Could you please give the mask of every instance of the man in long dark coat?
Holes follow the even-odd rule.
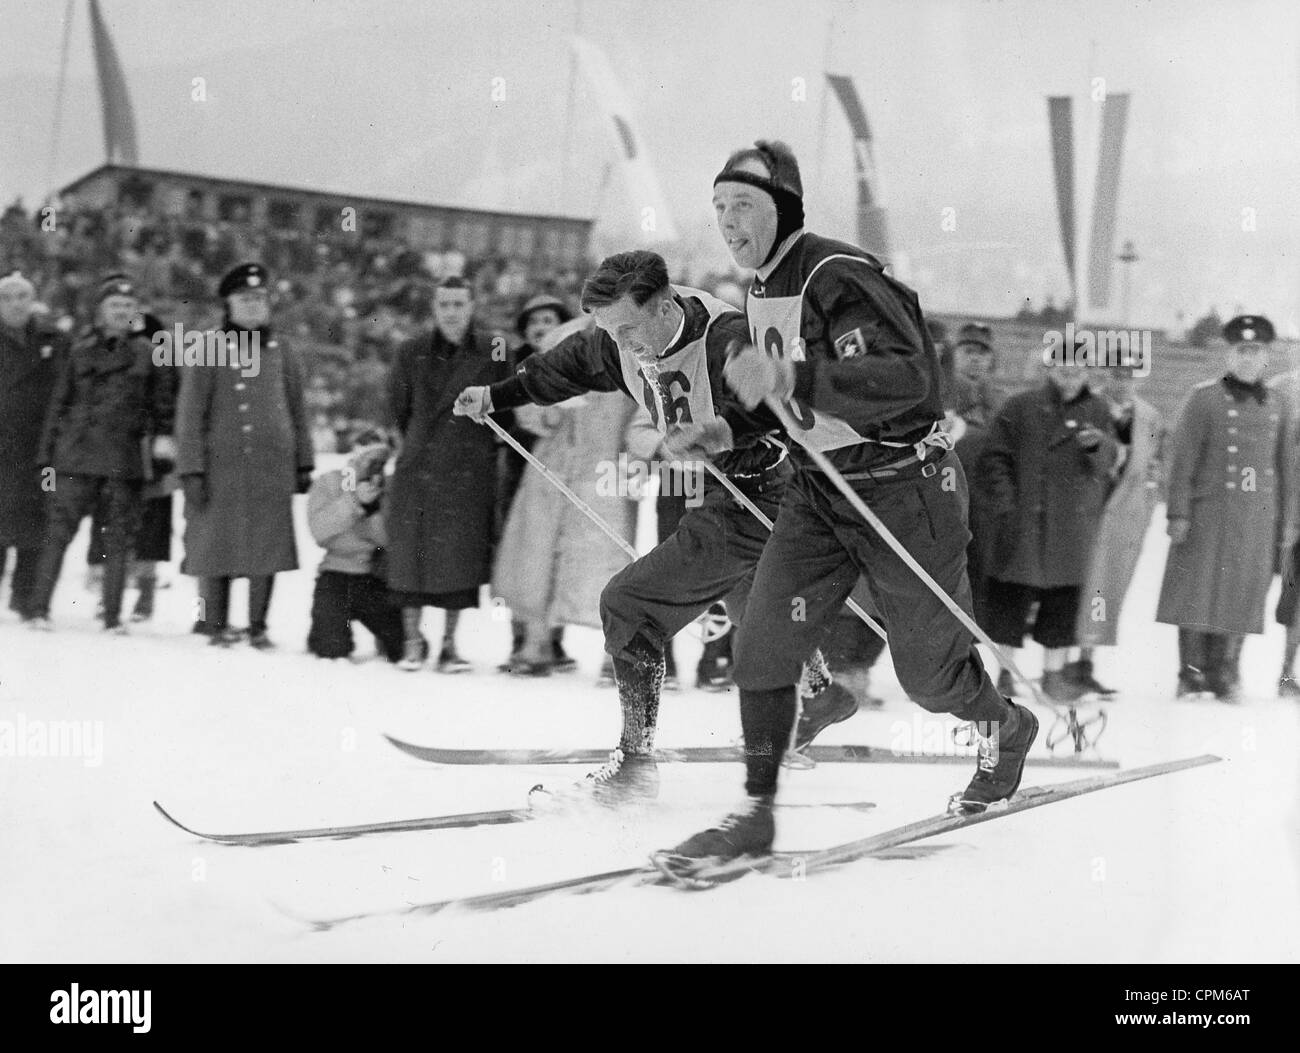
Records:
[[[435,329],[400,346],[389,380],[392,414],[403,440],[390,487],[390,504],[387,511],[388,582],[402,606],[406,648],[401,669],[420,669],[424,656],[419,624],[423,606],[440,607],[447,612],[437,671],[454,674],[471,668],[457,653],[454,636],[460,611],[477,605],[479,588],[490,580],[494,508],[496,500],[496,444],[492,430],[452,414],[457,395],[466,387],[487,385],[510,377],[514,362],[503,337],[486,334],[472,328],[473,303],[471,290],[461,278],[445,278],[434,293]]]
[[[29,606],[37,568],[45,536],[45,500],[37,458],[46,413],[58,374],[66,359],[67,339],[34,313],[35,291],[30,281],[16,273],[0,279],[0,580],[4,573],[7,551],[12,546],[16,557],[12,574],[9,607],[25,620],[30,617]]]
[[[48,630],[50,603],[66,550],[84,517],[104,506],[104,541],[103,617],[106,630],[121,633],[120,610],[130,548],[139,519],[146,455],[161,455],[171,443],[174,403],[171,390],[158,379],[149,342],[130,327],[140,308],[132,284],[119,274],[106,280],[99,290],[94,324],[78,335],[52,394],[37,463],[53,469],[54,488],[48,495],[48,530],[31,595],[30,612],[32,626]]]
[[[1223,335],[1228,344],[1227,371],[1221,379],[1196,385],[1181,411],[1171,445],[1167,509],[1170,545],[1156,621],[1179,626],[1180,664],[1177,697],[1210,693],[1222,701],[1236,701],[1239,689],[1238,659],[1244,635],[1263,633],[1266,598],[1273,574],[1273,554],[1279,516],[1283,523],[1282,548],[1288,555],[1300,532],[1296,508],[1296,455],[1289,402],[1282,389],[1271,389],[1262,382],[1275,329],[1265,317],[1241,315],[1225,324]]]
[[[1108,403],[1089,389],[1088,366],[1065,361],[1046,365],[1046,382],[1009,398],[994,417],[978,467],[977,486],[984,487],[996,534],[987,580],[988,633],[997,644],[1013,649],[1023,645],[1033,604],[1039,605],[1033,624],[1033,639],[1044,647],[1043,691],[1060,701],[1076,701],[1087,690],[1065,671],[1069,648],[1076,644],[1076,616],[1119,447]]]
[[[267,617],[275,573],[298,569],[292,510],[293,495],[310,489],[314,456],[303,398],[302,370],[297,357],[283,341],[271,335],[269,277],[261,265],[248,262],[230,271],[218,286],[227,304],[222,333],[226,354],[183,366],[177,421],[177,469],[185,496],[186,532],[182,572],[200,578],[201,625],[216,646],[229,646],[239,638],[228,626],[230,584],[233,578],[249,578],[249,643],[258,650],[273,647],[267,633]]]

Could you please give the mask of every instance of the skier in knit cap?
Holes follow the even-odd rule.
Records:
[[[803,231],[802,185],[796,160],[787,145],[762,141],[732,154],[715,180],[713,200],[718,227],[737,265],[756,270],[745,304],[749,343],[729,356],[725,379],[745,407],[777,399],[800,432],[789,447],[797,469],[755,573],[734,664],[746,745],[747,803],[720,823],[653,858],[670,875],[688,878],[770,851],[774,837],[773,805],[782,755],[795,727],[800,664],[862,575],[880,612],[901,686],[911,698],[933,713],[950,713],[975,724],[980,756],[976,776],[951,805],[966,812],[979,812],[1014,794],[1038,726],[1033,714],[1000,695],[982,665],[971,635],[810,460],[803,446],[819,449],[933,579],[969,613],[972,599],[966,573],[966,479],[944,431],[940,364],[915,293],[885,273],[882,263],[862,249]]]

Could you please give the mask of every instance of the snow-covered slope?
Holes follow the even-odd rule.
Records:
[[[318,918],[376,910],[639,863],[648,851],[675,842],[725,811],[740,795],[739,765],[664,766],[663,801],[653,813],[586,822],[563,820],[251,849],[201,843],[161,821],[149,804],[156,797],[185,823],[216,832],[308,826],[517,806],[535,781],[580,776],[582,768],[442,768],[405,757],[379,734],[450,746],[608,746],[617,738],[615,692],[593,686],[601,652],[597,632],[571,629],[567,639],[582,668],[571,676],[521,682],[494,672],[508,648],[509,623],[481,609],[462,620],[461,650],[477,667],[473,675],[402,674],[374,657],[368,635],[358,630],[358,663],[318,661],[303,653],[313,570],[280,576],[271,610],[275,653],[213,649],[191,634],[193,582],[175,572],[154,621],[126,639],[105,636],[93,623],[94,598],[82,589],[84,538],[70,552],[55,604],[56,633],[32,633],[0,613],[0,720],[31,735],[34,722],[80,721],[102,730],[102,757],[0,756],[0,961],[569,961],[573,960],[812,961],[1227,961],[1300,959],[1298,704],[1272,698],[1281,647],[1280,629],[1247,641],[1243,662],[1248,701],[1240,706],[1174,702],[1175,632],[1152,621],[1166,545],[1157,516],[1124,615],[1121,649],[1100,659],[1098,678],[1122,687],[1101,751],[1128,766],[1211,751],[1225,762],[1030,812],[795,883],[755,876],[701,895],[654,888],[540,902],[496,913],[378,918],[315,934],[277,908]],[[784,802],[872,800],[872,813],[794,809],[780,815],[779,848],[812,848],[935,814],[970,775],[963,765],[825,765],[783,775]],[[876,682],[888,705],[830,730],[824,741],[934,748],[944,732],[904,698],[887,665]],[[740,735],[735,696],[686,690],[664,701],[659,744],[725,744]],[[1065,780],[1079,773],[1031,767],[1026,784]],[[684,635],[676,645],[688,681],[699,645]],[[304,530],[299,548],[308,569],[319,556]],[[237,587],[233,621],[243,622],[243,591]],[[426,632],[439,630],[435,612],[426,612]]]

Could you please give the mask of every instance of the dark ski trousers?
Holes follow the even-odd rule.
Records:
[[[862,576],[888,636],[891,655],[901,685],[909,697],[928,711],[953,714],[964,720],[996,719],[1006,705],[985,671],[971,634],[861,516],[823,474],[805,465],[788,485],[775,528],[763,552],[750,589],[745,622],[736,639],[735,681],[742,691],[769,692],[798,683],[803,663]],[[950,453],[900,469],[897,474],[875,478],[852,475],[849,483],[914,558],[965,611],[971,611],[971,592],[966,573],[968,484],[956,455]]]
[[[607,653],[633,663],[639,658],[628,646],[639,635],[661,652],[674,635],[718,601],[725,601],[729,617],[737,627],[744,622],[749,586],[769,535],[768,529],[713,479],[708,479],[700,506],[686,509],[674,532],[654,549],[613,576],[602,592],[600,607]],[[764,489],[746,493],[769,518],[775,519],[780,503],[784,474],[771,473]],[[813,650],[812,644],[800,656],[798,664]]]
[[[832,670],[866,672],[870,670],[883,652],[886,645],[884,640],[852,611],[845,607],[834,618],[823,651]],[[880,615],[864,583],[860,580],[852,592],[852,597],[875,621],[880,622]]]
[[[30,612],[33,617],[47,617],[65,553],[83,518],[94,513],[98,504],[103,503],[102,545],[104,570],[103,599],[105,626],[112,627],[119,623],[128,560],[141,509],[141,482],[102,477],[59,473],[50,501],[46,543],[42,552],[30,601]]]
[[[311,612],[311,626],[307,643],[310,652],[321,657],[338,658],[349,656],[355,650],[351,621],[358,621],[373,634],[387,660],[395,662],[402,658],[404,637],[401,609],[390,594],[385,581],[371,574],[355,574],[322,569],[316,579]]]

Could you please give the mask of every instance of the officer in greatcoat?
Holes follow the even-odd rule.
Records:
[[[229,646],[240,638],[228,625],[230,583],[235,578],[249,578],[249,644],[261,650],[273,646],[267,634],[267,617],[275,573],[298,569],[291,501],[296,493],[306,493],[311,484],[313,449],[304,405],[302,367],[292,349],[270,327],[269,273],[259,263],[245,263],[228,272],[217,290],[226,303],[220,338],[226,344],[224,357],[215,346],[201,361],[178,366],[182,373],[177,420],[177,466],[185,498],[185,553],[181,571],[200,578],[200,631],[207,631],[214,645]]]
[[[1227,344],[1227,370],[1221,378],[1196,385],[1182,409],[1171,442],[1167,512],[1171,540],[1156,620],[1179,627],[1178,697],[1208,693],[1226,702],[1238,698],[1238,660],[1244,635],[1263,633],[1266,597],[1272,579],[1279,514],[1282,520],[1282,550],[1288,552],[1300,535],[1294,508],[1296,460],[1289,402],[1283,391],[1263,384],[1275,327],[1263,316],[1243,315],[1230,320],[1222,331]]]

